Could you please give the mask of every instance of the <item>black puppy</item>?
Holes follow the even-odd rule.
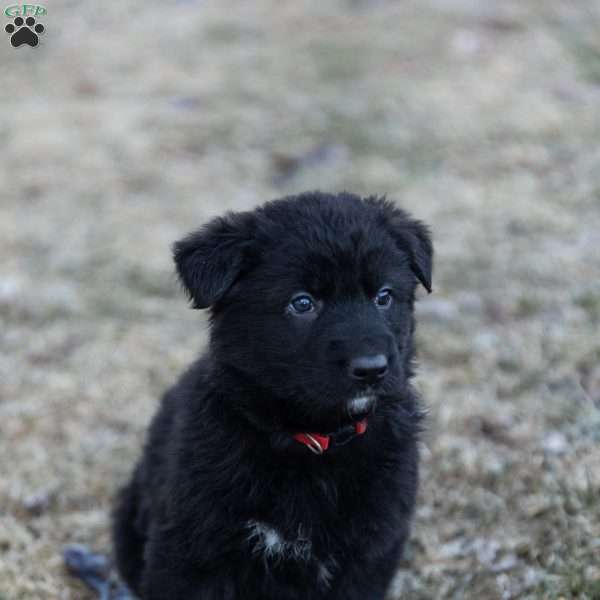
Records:
[[[271,202],[251,212],[235,213],[217,218],[173,247],[177,271],[196,308],[211,308],[210,348],[166,394],[152,424],[143,456],[119,498],[115,513],[114,538],[118,568],[128,585],[144,600],[253,600],[382,599],[398,564],[409,530],[418,479],[417,437],[421,415],[416,395],[409,382],[413,372],[413,304],[417,280],[431,291],[432,245],[426,227],[383,199],[362,199],[350,194],[331,195],[314,192]]]

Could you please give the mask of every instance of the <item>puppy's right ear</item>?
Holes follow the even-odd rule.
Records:
[[[247,266],[249,250],[253,243],[251,217],[250,213],[231,213],[223,217],[216,218],[198,231],[175,243],[173,247],[173,255],[179,277],[191,300],[194,308],[200,309],[212,306],[222,298]]]

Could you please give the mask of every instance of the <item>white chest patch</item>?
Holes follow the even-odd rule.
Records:
[[[257,554],[262,554],[265,559],[306,561],[310,560],[312,551],[312,543],[310,539],[304,535],[301,526],[298,530],[298,536],[293,540],[287,540],[283,536],[277,529],[263,522],[251,520],[246,523],[249,530],[248,540],[253,546],[253,552]]]

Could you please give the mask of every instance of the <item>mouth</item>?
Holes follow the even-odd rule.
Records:
[[[369,394],[365,394],[352,398],[347,404],[347,413],[350,419],[356,422],[361,421],[370,416],[374,410],[376,402],[376,396]]]

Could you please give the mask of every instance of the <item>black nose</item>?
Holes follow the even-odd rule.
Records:
[[[374,383],[382,379],[385,375],[388,369],[388,361],[384,354],[379,354],[375,355],[358,357],[351,359],[348,368],[348,372],[351,378],[369,383]]]

